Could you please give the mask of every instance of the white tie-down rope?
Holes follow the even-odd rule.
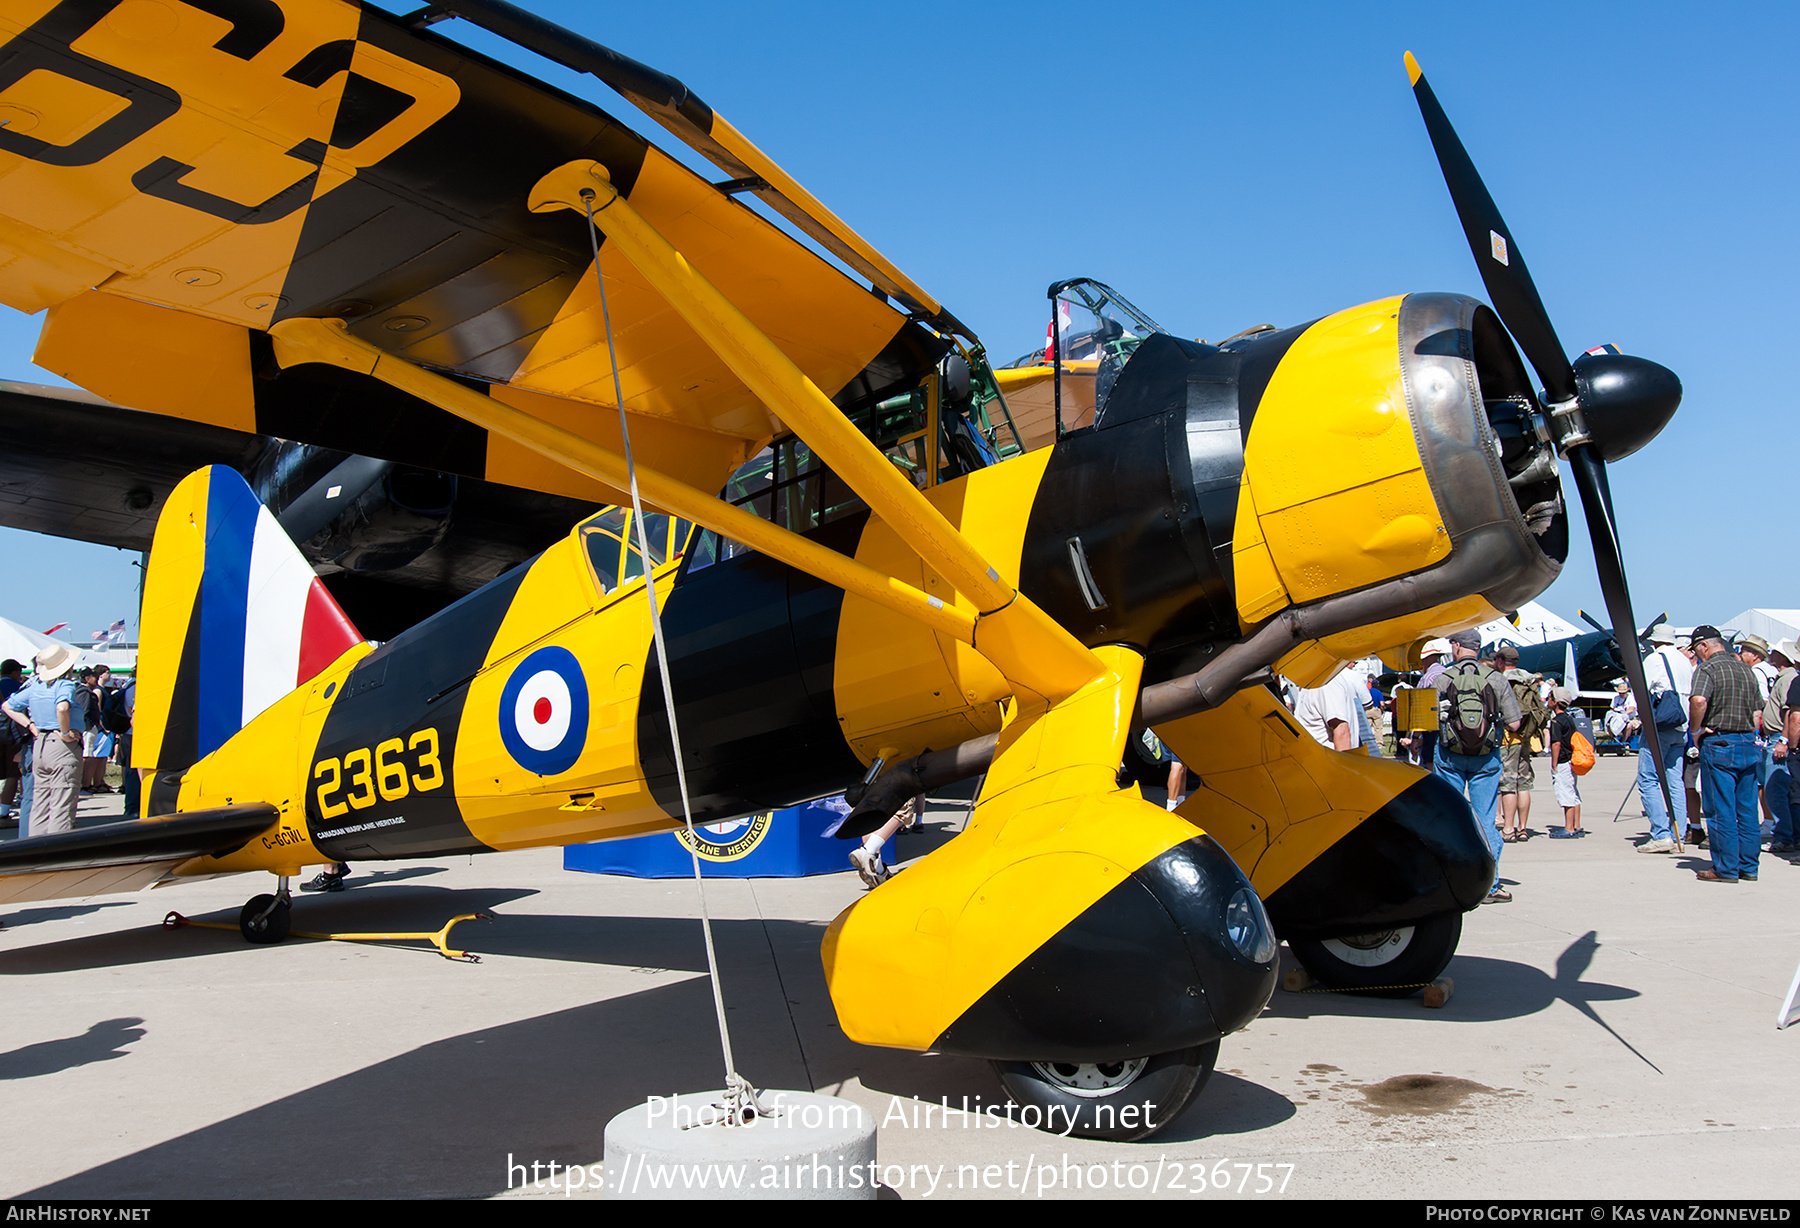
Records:
[[[644,525],[644,512],[638,487],[604,282],[599,260],[598,229],[594,221],[594,191],[586,188],[581,192],[590,226],[590,239],[619,417],[636,536],[643,563],[645,585],[685,825],[699,903],[710,980],[726,1073],[725,1106],[730,1123],[741,1125],[751,1116],[764,1113],[751,1084],[736,1073],[693,819],[658,599],[652,576],[652,557]]]

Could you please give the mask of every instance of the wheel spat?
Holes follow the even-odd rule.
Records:
[[[1493,307],[1536,372],[1543,386],[1545,435],[1569,461],[1589,526],[1600,585],[1613,628],[1636,629],[1606,472],[1606,462],[1628,456],[1660,432],[1680,404],[1681,385],[1674,373],[1658,364],[1602,347],[1570,363],[1509,229],[1410,51],[1404,58],[1413,89],[1447,185]],[[1649,744],[1669,814],[1675,813],[1640,654],[1619,652],[1641,716],[1649,730]]]

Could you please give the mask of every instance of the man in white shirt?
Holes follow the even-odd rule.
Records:
[[[1357,750],[1361,744],[1360,733],[1362,708],[1367,698],[1366,690],[1355,670],[1345,669],[1319,688],[1298,688],[1293,713],[1309,734],[1326,747],[1342,751]]]
[[[1650,821],[1651,839],[1638,850],[1645,853],[1671,853],[1674,849],[1674,832],[1687,825],[1687,798],[1683,780],[1687,716],[1693,672],[1689,659],[1676,645],[1676,638],[1667,624],[1658,624],[1648,635],[1656,649],[1644,659],[1643,666],[1653,705],[1657,695],[1672,690],[1680,697],[1681,723],[1657,727],[1653,713],[1640,713],[1643,740],[1639,752],[1638,784],[1643,808]],[[1656,738],[1662,751],[1669,794],[1675,810],[1673,821],[1664,803],[1662,789],[1658,786],[1650,740]]]

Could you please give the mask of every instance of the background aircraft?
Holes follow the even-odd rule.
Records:
[[[1580,617],[1596,627],[1595,631],[1536,644],[1518,644],[1520,669],[1554,679],[1560,684],[1565,680],[1567,655],[1573,651],[1576,674],[1584,691],[1602,691],[1627,673],[1614,632],[1602,627],[1583,611],[1577,611]],[[1648,623],[1634,643],[1640,662],[1648,650],[1647,638],[1650,629],[1667,618],[1666,612]]]
[[[389,639],[544,549],[597,507],[594,501],[484,481],[477,475],[447,472],[185,419],[122,408],[79,390],[0,381],[0,415],[6,446],[0,450],[0,525],[146,552],[165,499],[181,478],[203,466],[222,463],[242,473],[360,629],[377,639]],[[323,402],[327,391],[315,387],[312,397]]]

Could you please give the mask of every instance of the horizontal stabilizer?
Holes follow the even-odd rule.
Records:
[[[195,856],[232,851],[278,822],[278,810],[265,804],[222,807],[128,821],[12,841],[0,846],[0,878],[57,871],[87,870],[183,860]]]

